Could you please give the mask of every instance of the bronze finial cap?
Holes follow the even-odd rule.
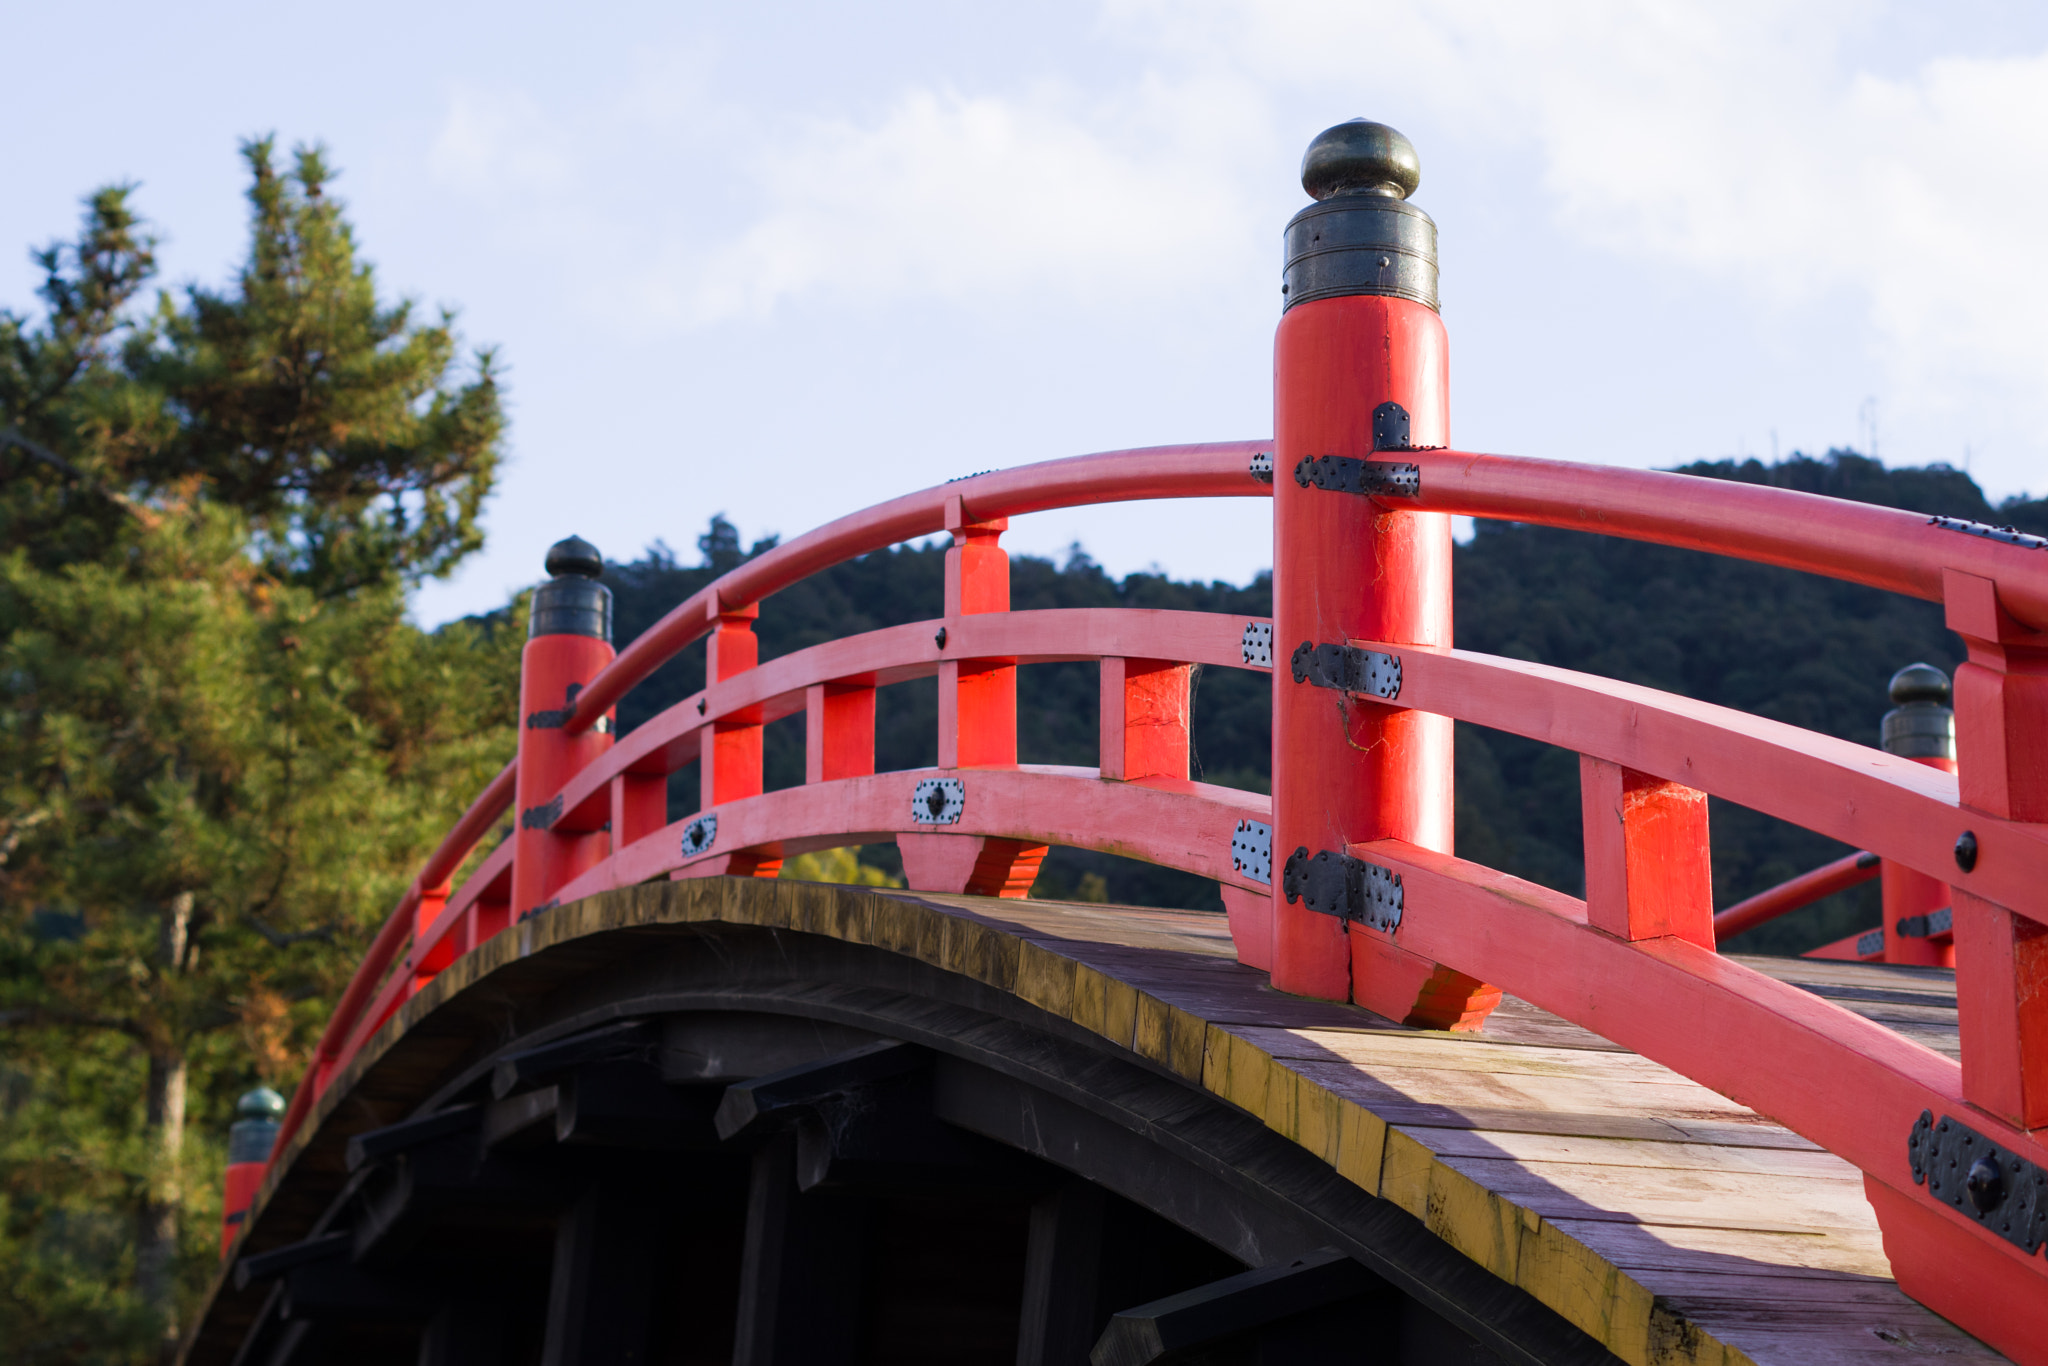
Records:
[[[1406,198],[1420,183],[1419,159],[1409,139],[1387,125],[1356,119],[1324,130],[1311,141],[1302,162],[1301,177],[1305,190],[1318,201],[1300,210],[1287,225],[1283,249],[1283,312],[1301,304],[1347,295],[1380,295],[1408,299],[1434,309],[1439,305],[1435,223]]]
[[[1944,706],[1951,705],[1952,687],[1949,677],[1937,667],[1920,661],[1901,669],[1891,677],[1888,687],[1889,696],[1894,705],[1901,706],[1911,703],[1932,703]]]
[[[603,558],[597,547],[580,537],[570,536],[550,546],[543,564],[551,578],[540,586],[533,599],[529,627],[530,638],[558,634],[579,635],[610,641],[612,625],[612,593],[598,581],[603,571]]]
[[[1310,142],[1303,159],[1300,176],[1304,190],[1319,202],[1340,194],[1369,193],[1405,200],[1420,185],[1420,160],[1411,142],[1399,130],[1358,117],[1325,130]]]
[[[573,535],[556,543],[549,548],[544,561],[544,568],[550,576],[573,574],[588,578],[600,578],[603,570],[602,556],[594,545],[581,537]]]
[[[1955,755],[1954,718],[1951,708],[1952,690],[1949,676],[1937,667],[1919,661],[1900,670],[1890,679],[1888,691],[1895,707],[1882,717],[1880,733],[1882,749],[1900,757],[1953,759]]]

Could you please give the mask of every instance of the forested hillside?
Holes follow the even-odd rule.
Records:
[[[1456,554],[1457,640],[1460,647],[1583,669],[1874,744],[1891,672],[1918,659],[1952,670],[1959,653],[1936,605],[1787,571],[1683,551],[1539,527],[1482,523]],[[1569,893],[1582,891],[1576,756],[1532,742],[1462,724],[1458,736],[1459,852]],[[757,627],[766,659],[830,638],[940,614],[943,549],[926,545],[879,552],[828,570],[766,601]],[[1993,507],[1967,475],[1943,466],[1890,469],[1848,450],[1822,458],[1691,464],[1686,472],[2048,531],[2048,502],[2015,500]],[[1271,582],[1195,584],[1140,573],[1115,581],[1075,546],[1062,565],[1024,555],[1013,559],[1013,608],[1139,606],[1267,615]],[[1266,791],[1270,702],[1264,677],[1214,667],[1197,673],[1194,734],[1196,776],[1207,781]],[[1845,852],[1833,842],[1716,800],[1712,810],[1717,904],[1726,905]],[[1020,675],[1020,757],[1026,762],[1093,764],[1096,752],[1096,667],[1087,663],[1026,666]],[[665,547],[606,571],[617,598],[617,638],[627,641],[712,577],[773,545],[765,539],[744,550],[737,529],[717,517],[698,542],[701,564],[684,568]],[[1099,854],[1055,850],[1034,893],[1221,909],[1213,883]],[[936,686],[928,680],[883,689],[878,710],[877,763],[886,770],[934,763]],[[1877,923],[1874,884],[1750,933],[1736,949],[1792,953]],[[702,685],[702,645],[667,666],[621,705],[621,728],[629,728]],[[770,728],[765,749],[768,787],[792,786],[803,778],[802,719],[792,716]],[[673,814],[695,810],[697,774],[689,769],[671,786]],[[866,848],[862,860],[894,870],[893,846]]]

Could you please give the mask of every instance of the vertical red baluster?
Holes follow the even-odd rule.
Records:
[[[2001,608],[1992,581],[1948,569],[1944,584],[1948,626],[1965,639],[1969,659],[1957,669],[1954,685],[1956,742],[1963,826],[1971,809],[2011,820],[2048,823],[2048,633],[2025,630]],[[1977,860],[1973,831],[1958,829],[1954,930],[1965,1095],[1977,1106],[2028,1129],[2048,1126],[2048,927],[1970,893],[1968,875]]]
[[[1167,661],[1106,657],[1101,660],[1100,695],[1100,773],[1104,779],[1135,780],[1150,777],[1189,778],[1191,666]]]
[[[437,887],[423,892],[414,915],[411,992],[416,992],[429,983],[438,972],[454,960],[461,950],[458,934],[443,935],[430,954],[421,954],[417,947],[444,913],[451,889],[445,881]]]
[[[2048,633],[2026,630],[2002,609],[1993,581],[1951,569],[1943,572],[1947,626],[1964,638],[1969,654],[1954,678],[1956,760],[1961,808],[1957,814],[1953,925],[1964,1096],[1969,1105],[1952,1117],[1968,1125],[1972,1106],[2025,1129],[2048,1126],[2048,928],[1971,892],[1970,875],[1980,859],[1970,824],[1974,812],[2026,822],[2048,822]],[[1924,1188],[1866,1173],[1865,1184],[1899,1288],[1937,1313],[1971,1322],[1971,1331],[2008,1354],[2024,1360],[2048,1338],[2048,1294],[2044,1294],[2040,1261],[1960,1216],[1931,1206]]]
[[[1886,752],[1956,773],[1954,726],[1950,681],[1940,670],[1925,664],[1913,664],[1895,674],[1888,688],[1894,707],[1881,721],[1881,743]],[[1952,967],[1956,959],[1951,934],[1933,931],[1928,918],[1953,906],[1948,883],[1887,859],[1881,865],[1883,961]]]
[[[806,783],[814,783],[872,774],[875,770],[876,689],[871,683],[841,683],[811,685],[806,691]]]
[[[610,804],[611,850],[615,853],[642,838],[659,830],[667,824],[667,775],[659,773],[644,774],[627,772],[614,779],[610,785]]]
[[[1707,801],[1705,793],[1584,755],[1580,756],[1587,909],[1591,925],[1629,941],[1672,935],[1711,949],[1715,947]]]
[[[1016,668],[1014,659],[944,660],[939,666],[939,769],[1003,768],[1016,766]],[[1009,897],[1026,896],[1048,847],[1008,838],[913,832],[897,837],[907,882],[915,890]],[[946,526],[955,539],[946,556],[945,610],[949,633],[964,615],[1009,611],[1010,598],[1009,561],[999,542],[1008,520],[974,521],[957,494],[947,499]],[[966,801],[977,802],[971,776]]]
[[[1274,777],[1274,861],[1277,892],[1292,853],[1341,852],[1350,844],[1391,836],[1448,853],[1453,839],[1452,728],[1448,719],[1396,709],[1296,678],[1285,660],[1300,646],[1339,645],[1353,639],[1442,646],[1451,644],[1451,527],[1447,516],[1397,510],[1401,451],[1447,443],[1447,337],[1436,312],[1435,225],[1404,199],[1420,180],[1414,150],[1397,131],[1359,120],[1327,130],[1313,141],[1303,162],[1303,187],[1319,201],[1295,216],[1287,231],[1286,306],[1276,339]],[[1345,923],[1278,895],[1275,900],[1273,982],[1284,991],[1357,1002],[1390,1017],[1438,1027],[1476,1027],[1498,994],[1483,984],[1407,952],[1394,936]],[[1372,463],[1357,471],[1363,487],[1386,491],[1396,502],[1317,484],[1316,460],[1327,455]]]
[[[607,856],[608,838],[602,831],[568,832],[553,828],[562,813],[554,802],[564,783],[613,744],[611,718],[573,735],[566,725],[576,695],[612,657],[610,591],[597,582],[603,562],[594,545],[573,536],[550,548],[545,563],[552,578],[535,593],[528,640],[522,655],[519,746],[515,803],[516,819],[511,911],[519,919],[548,903],[560,887]]]
[[[763,724],[758,709],[744,709],[703,727],[700,755],[700,809],[710,812],[720,805],[760,795],[763,790]],[[760,610],[756,603],[732,608],[714,601],[709,608],[714,625],[707,642],[707,696],[715,696],[718,685],[758,666],[759,644],[753,628]],[[783,862],[779,848],[744,850],[721,854],[690,867],[691,874],[775,877]]]

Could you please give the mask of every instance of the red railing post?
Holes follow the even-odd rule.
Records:
[[[1942,574],[1947,625],[1964,639],[1969,656],[1956,672],[1953,691],[1959,809],[1954,855],[1958,873],[1952,904],[1963,1105],[1934,1118],[1970,1123],[1969,1109],[1979,1110],[2028,1131],[2048,1127],[2048,926],[1968,891],[1969,875],[1979,864],[1975,832],[1966,828],[1974,813],[2017,821],[2048,822],[2048,633],[2028,630],[2007,613],[1994,580],[1948,568]],[[1886,1181],[1866,1171],[1865,1183],[1897,1284],[1905,1293],[2012,1355],[2020,1344],[2039,1345],[2048,1326],[2038,1260],[1984,1227],[1971,1229],[1964,1216],[1935,1207],[1924,1188]],[[1991,1198],[2018,1199],[1993,1182]],[[1972,1200],[1979,1177],[1971,1167]]]
[[[1403,464],[1403,450],[1448,443],[1447,337],[1436,309],[1435,226],[1405,198],[1419,182],[1419,165],[1409,141],[1390,128],[1357,120],[1320,133],[1303,158],[1302,185],[1317,201],[1287,226],[1283,315],[1275,345],[1273,835],[1276,892],[1290,853],[1341,855],[1348,845],[1393,836],[1447,854],[1453,845],[1452,723],[1445,718],[1390,708],[1357,694],[1318,685],[1300,666],[1300,651],[1358,640],[1445,646],[1452,644],[1451,526],[1445,515],[1397,510],[1372,495],[1400,495],[1413,466]],[[1476,1027],[1498,994],[1476,981],[1406,951],[1392,935],[1311,910],[1306,898],[1275,897],[1273,982],[1285,992],[1356,1001],[1387,1017],[1438,1027]]]
[[[1706,793],[1584,755],[1580,756],[1586,904],[1589,924],[1626,941],[1672,935],[1710,949],[1716,947]]]
[[[1933,921],[1939,912],[1953,913],[1949,884],[1891,860],[1881,861],[1882,957],[1885,962],[1953,966],[1956,960],[1951,932]],[[1881,720],[1881,744],[1886,752],[1916,760],[1951,773],[1956,772],[1954,714],[1948,705],[1952,696],[1949,677],[1931,665],[1916,663],[1896,672],[1887,689],[1894,706]]]
[[[1189,778],[1191,665],[1158,660],[1106,657],[1101,660],[1099,773],[1104,779],[1133,780],[1150,777]]]
[[[1004,658],[964,660],[946,658],[939,664],[937,761],[939,769],[1016,767],[1016,661]],[[1048,847],[1005,838],[917,832],[898,836],[906,880],[914,890],[1010,897],[1024,897],[1034,880]],[[965,615],[1008,612],[1010,603],[1009,560],[999,543],[1008,519],[974,520],[959,495],[951,495],[945,503],[945,526],[954,538],[945,565],[945,617],[950,624]],[[941,651],[948,649],[942,628]]]
[[[267,1171],[280,1128],[279,1122],[287,1107],[283,1096],[266,1086],[260,1086],[240,1096],[237,1106],[238,1119],[230,1125],[227,1163],[224,1176],[221,1241],[221,1254],[225,1258],[240,1230]]]
[[[763,722],[757,709],[749,709],[726,716],[702,728],[700,752],[700,809],[709,813],[719,805],[761,795],[763,791]],[[706,609],[713,627],[707,639],[706,694],[715,692],[717,684],[759,666],[759,641],[753,630],[760,611],[757,602],[731,607],[720,601],[715,588]],[[775,877],[783,862],[779,852],[745,849],[715,856],[693,867],[692,874]]]
[[[806,689],[806,783],[815,783],[868,775],[875,772],[876,689],[872,683],[844,682],[812,685]]]
[[[1971,809],[2009,820],[2048,823],[2048,633],[2023,628],[2003,608],[1992,580],[1948,569],[1944,577],[1947,625],[1967,643],[1968,659],[1957,670],[1954,689],[1958,782],[1964,820]],[[2048,926],[1968,892],[1966,880],[1954,888],[1954,934],[1964,1090],[1971,1103],[2025,1129],[2048,1127]],[[1958,832],[1955,860],[1965,880],[1978,861],[1974,831]]]
[[[563,785],[581,769],[613,744],[611,717],[578,734],[567,729],[577,694],[613,658],[610,591],[599,583],[603,560],[594,546],[573,536],[550,548],[544,565],[552,578],[536,592],[531,611],[529,638],[522,655],[511,911],[516,920],[546,905],[562,885],[605,858],[609,838],[601,831],[575,832],[555,829],[561,813],[556,798]]]

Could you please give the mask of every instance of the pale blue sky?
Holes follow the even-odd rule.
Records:
[[[797,533],[852,508],[969,471],[1118,446],[1268,435],[1280,228],[1304,199],[1294,173],[1309,136],[1356,114],[1403,128],[1423,158],[1419,203],[1438,220],[1453,363],[1453,441],[1461,447],[1635,465],[1870,442],[1888,462],[1964,461],[1994,494],[2048,490],[2048,276],[2039,259],[2048,206],[2048,7],[1992,4],[1343,4],[693,5],[99,5],[89,11],[3,0],[0,302],[31,304],[28,246],[71,233],[83,192],[125,178],[166,236],[166,279],[222,281],[244,245],[240,136],[324,141],[384,290],[459,305],[467,338],[498,345],[509,370],[513,447],[483,557],[420,598],[423,621],[491,607],[538,573],[545,544],[576,531],[623,558],[660,536],[683,551],[721,509],[748,536]],[[1227,503],[1044,513],[1017,522],[1012,546],[1051,554],[1078,538],[1106,566],[1242,579],[1270,561],[1263,504]]]

